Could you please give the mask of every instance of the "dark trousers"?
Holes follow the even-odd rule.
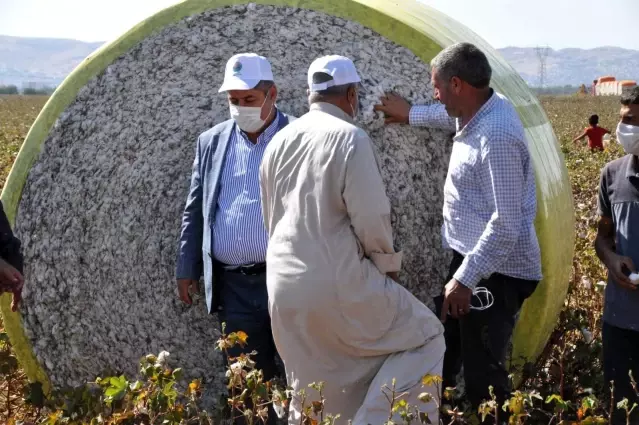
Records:
[[[505,365],[507,350],[518,313],[523,303],[535,290],[538,282],[512,278],[498,274],[493,274],[487,279],[480,282],[477,287],[485,287],[493,294],[494,302],[490,308],[482,311],[472,310],[457,320],[449,316],[444,324],[446,348],[443,367],[443,387],[456,387],[456,378],[463,364],[466,396],[475,410],[485,400],[490,400],[489,386],[493,385],[495,395],[500,403],[507,399],[511,391],[509,378]],[[449,282],[463,261],[463,256],[455,252],[451,264],[447,281]],[[437,307],[437,314],[441,315],[441,303]],[[472,305],[480,306],[476,299]]]
[[[604,378],[606,388],[610,388],[610,381],[614,381],[614,405],[626,398],[629,400],[629,409],[635,403],[639,403],[639,399],[631,385],[629,371],[632,371],[635,381],[639,380],[639,332],[616,327],[604,322],[602,327]],[[616,410],[610,423],[613,425],[626,424],[626,413],[622,410]],[[639,424],[639,413],[636,408],[631,417],[631,424]]]
[[[219,314],[220,323],[224,322],[226,334],[243,330],[248,336],[247,343],[243,348],[237,345],[228,350],[228,355],[234,357],[255,351],[256,353],[252,358],[256,363],[256,368],[263,371],[264,381],[268,381],[276,376],[281,376],[281,372],[278,368],[276,361],[278,356],[272,334],[270,318],[268,310],[268,297],[266,285],[266,272],[253,275],[248,275],[237,272],[225,271],[220,266],[216,266],[216,282],[221,285],[220,294],[222,308]],[[276,414],[270,405],[267,424],[272,425],[276,424]],[[233,423],[240,425],[246,423],[245,418],[240,418]],[[239,412],[235,411],[233,415],[238,416]]]

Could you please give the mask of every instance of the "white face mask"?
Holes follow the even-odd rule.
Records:
[[[259,107],[248,107],[229,104],[231,118],[233,118],[240,129],[248,133],[254,133],[263,127],[266,121],[266,120],[261,119],[261,115],[262,109],[268,99],[268,94],[263,104]],[[269,117],[273,108],[274,103],[266,116]]]
[[[621,123],[619,123],[616,131],[616,135],[617,139],[627,153],[639,156],[639,126],[635,126]]]
[[[480,311],[486,310],[492,306],[494,302],[494,298],[492,293],[485,287],[476,287],[473,293],[473,298],[477,300],[474,304],[471,298],[471,304],[470,309]]]

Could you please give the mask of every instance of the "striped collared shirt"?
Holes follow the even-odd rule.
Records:
[[[465,256],[465,260],[455,274],[455,279],[466,286],[473,288],[481,281],[495,272],[515,278],[531,280],[541,280],[541,267],[540,250],[534,226],[536,211],[536,188],[532,164],[523,127],[515,109],[504,96],[495,92],[464,128],[460,128],[460,122],[449,117],[443,105],[415,106],[411,109],[409,120],[411,125],[432,127],[456,130],[448,173],[444,188],[444,196],[442,236],[444,247],[453,249]]]
[[[235,125],[231,135],[221,174],[219,192],[217,200],[216,217],[213,228],[213,255],[216,260],[229,265],[239,265],[256,263],[265,261],[268,237],[263,220],[261,207],[259,177],[259,168],[265,149],[277,131],[280,113],[278,110],[273,121],[258,138],[257,143],[253,144],[239,127]]]

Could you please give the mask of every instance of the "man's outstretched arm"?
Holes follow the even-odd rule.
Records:
[[[374,106],[374,110],[383,112],[385,115],[385,123],[388,124],[396,123],[433,128],[456,131],[456,121],[449,116],[443,104],[437,103],[430,105],[419,105],[411,106],[406,100],[394,93],[388,93],[380,99],[380,104]]]

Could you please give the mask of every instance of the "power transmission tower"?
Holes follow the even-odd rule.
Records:
[[[545,85],[546,75],[546,66],[547,58],[550,52],[550,48],[546,46],[547,47],[541,47],[536,47],[536,51],[539,62],[539,89],[543,89]]]

